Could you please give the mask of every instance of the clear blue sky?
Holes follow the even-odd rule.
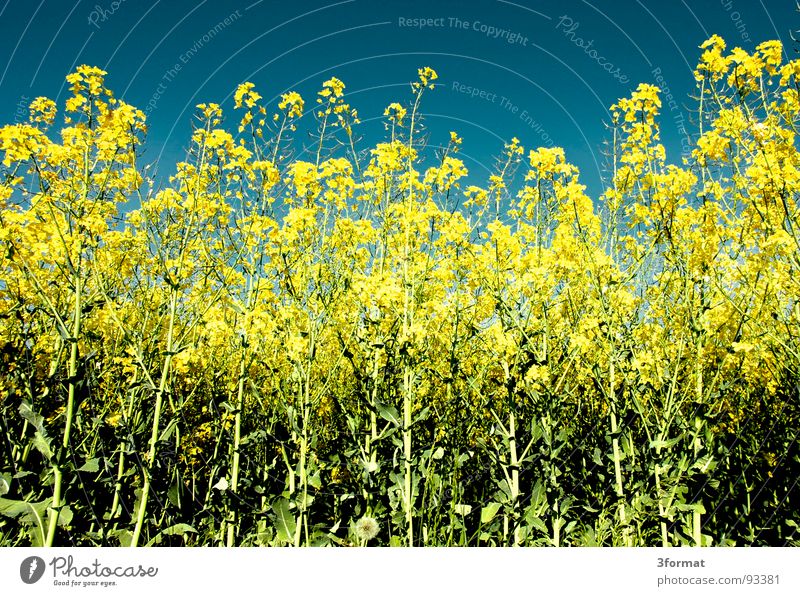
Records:
[[[0,124],[16,120],[18,106],[41,94],[62,101],[67,93],[63,78],[79,64],[92,64],[109,71],[108,83],[121,98],[149,111],[148,157],[168,169],[182,153],[189,135],[193,105],[213,100],[230,108],[236,84],[250,79],[269,100],[290,89],[299,91],[311,103],[323,80],[335,75],[345,81],[350,103],[359,110],[366,143],[382,138],[381,114],[388,102],[409,100],[408,82],[415,78],[417,67],[428,65],[439,71],[441,83],[424,104],[432,144],[445,141],[449,130],[457,130],[464,138],[462,157],[473,172],[482,178],[506,140],[517,135],[527,148],[553,144],[564,147],[593,193],[601,186],[603,141],[609,106],[644,81],[667,87],[676,100],[671,107],[665,102],[662,124],[664,142],[675,158],[681,157],[681,122],[691,129],[692,70],[699,55],[698,45],[714,32],[723,36],[731,47],[738,45],[749,50],[765,39],[783,39],[789,57],[797,57],[789,32],[800,27],[800,16],[793,0],[643,0],[546,2],[538,0],[339,0],[324,2],[138,0],[3,0],[0,9],[0,103]]]

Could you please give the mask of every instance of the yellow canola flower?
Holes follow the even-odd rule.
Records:
[[[384,111],[384,116],[386,116],[392,121],[398,125],[402,125],[402,123],[407,114],[407,110],[400,104],[395,102],[389,105]]]
[[[250,82],[245,82],[238,86],[234,94],[235,107],[238,108],[246,107],[249,109],[255,107],[262,96],[255,91],[255,85]]]
[[[31,123],[41,123],[49,126],[53,124],[57,111],[57,107],[54,101],[44,97],[38,97],[32,101],[29,107]]]
[[[288,118],[299,118],[303,116],[304,101],[300,95],[296,92],[292,91],[281,95],[281,100],[279,103],[279,109],[286,111]]]

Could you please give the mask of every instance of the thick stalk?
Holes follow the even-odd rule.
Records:
[[[236,411],[234,423],[234,436],[230,490],[235,497],[238,487],[240,460],[240,450],[242,414],[244,402],[244,390],[246,366],[245,357],[243,353],[239,374]],[[236,517],[234,511],[229,512],[227,534],[227,545],[229,548],[234,546]]]
[[[375,446],[378,434],[377,425],[377,402],[379,365],[378,358],[378,351],[376,347],[373,351],[372,390],[370,393],[370,426],[365,438],[365,454],[368,464],[368,474],[372,474],[377,466],[377,453]],[[371,514],[371,495],[369,489],[371,483],[371,479],[369,483],[364,483],[362,490],[367,515]]]
[[[119,455],[118,466],[115,484],[115,489],[109,514],[109,520],[115,519],[121,502],[122,480],[125,467],[125,453],[126,441],[122,440],[119,444]],[[135,389],[130,389],[130,398],[126,415],[127,420],[131,420]],[[139,370],[136,369],[132,380],[134,387],[138,379]]]
[[[555,514],[556,512],[555,520],[553,526],[553,545],[556,547],[560,547],[560,536],[561,524],[562,520],[560,516],[560,511],[559,504],[557,501],[554,506],[555,506]]]
[[[142,468],[144,478],[136,521],[130,545],[132,547],[138,546],[146,512],[151,482],[151,476],[150,472],[156,457],[156,449],[160,424],[160,419],[164,395],[172,359],[174,326],[177,304],[177,289],[173,287],[171,295],[170,312],[165,359],[162,368],[160,381],[156,396],[151,435],[147,459]]]
[[[701,518],[701,513],[695,509],[693,512],[693,521],[692,525],[693,531],[693,537],[696,547],[702,546]]]
[[[411,467],[411,449],[412,443],[411,428],[411,405],[410,388],[411,384],[410,371],[407,366],[404,375],[403,430],[404,460],[404,502],[405,516],[407,527],[407,538],[409,546],[413,546],[413,525]]]
[[[411,458],[412,454],[412,435],[411,431],[413,391],[412,386],[412,372],[407,353],[405,360],[403,375],[403,433],[404,473],[403,502],[407,531],[406,535],[408,546],[414,546]],[[403,304],[403,336],[410,346],[410,330],[412,326],[412,307],[413,287],[409,271],[411,231],[411,211],[414,199],[413,194],[413,185],[410,178],[414,167],[409,155],[408,168],[409,179],[408,192],[405,201],[405,220],[403,262],[404,306]],[[417,96],[412,112],[409,133],[409,148],[413,149],[416,113],[421,95],[421,91]]]
[[[624,492],[621,468],[621,455],[618,436],[617,437],[618,425],[616,413],[615,371],[612,352],[612,356],[609,368],[609,396],[611,404],[610,411],[610,419],[612,438],[612,445],[615,475],[615,486],[616,494],[619,499],[619,517],[620,523],[623,527],[623,534],[626,546],[630,546],[630,534],[627,526],[627,519],[624,500]]]
[[[301,409],[301,420],[302,424],[299,442],[300,447],[298,471],[300,484],[299,488],[300,496],[294,541],[294,546],[299,547],[304,530],[308,540],[307,521],[307,512],[306,508],[308,497],[307,466],[308,444],[308,425],[310,409],[310,362],[308,368],[303,376],[303,384],[300,390]],[[313,333],[310,347],[313,354]]]
[[[515,415],[512,411],[509,416],[509,446],[511,470],[511,492],[513,511],[513,518],[515,527],[514,532],[514,546],[520,546],[521,541],[519,519],[519,496],[520,492],[519,485],[519,465],[516,440],[515,435]]]
[[[81,331],[82,297],[82,286],[80,262],[80,253],[82,249],[79,245],[78,263],[74,276],[75,291],[74,300],[73,322],[72,327],[69,367],[68,394],[66,409],[66,418],[61,448],[61,456],[66,457],[66,453],[69,448],[77,385],[78,359],[78,340]],[[54,459],[53,466],[54,483],[52,504],[49,510],[49,517],[48,530],[44,545],[51,548],[55,537],[60,511],[63,506],[62,497],[62,488],[63,474],[58,461]]]

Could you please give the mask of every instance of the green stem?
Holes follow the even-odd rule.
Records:
[[[122,486],[122,479],[125,467],[125,455],[126,441],[122,440],[119,444],[119,456],[118,467],[115,484],[115,490],[109,515],[110,520],[115,519],[120,506]],[[126,414],[126,420],[131,421],[135,390],[131,389],[129,393],[130,397]],[[134,387],[136,386],[139,370],[135,369],[132,381]]]
[[[152,427],[147,458],[142,468],[144,478],[136,521],[130,545],[132,547],[138,546],[146,512],[151,482],[151,469],[155,460],[163,398],[165,391],[172,358],[174,326],[177,307],[177,289],[173,287],[171,295],[170,314],[166,350],[166,356],[162,368],[160,381],[156,396]]]
[[[230,491],[235,495],[238,489],[239,472],[240,462],[240,452],[242,413],[244,402],[244,390],[246,366],[245,355],[243,354],[240,368],[240,372],[238,388],[236,412],[234,423],[234,436],[232,466],[230,487]],[[231,511],[228,517],[227,540],[227,546],[230,547],[234,546],[235,532],[236,528],[235,523],[236,521],[235,512]]]
[[[410,371],[408,365],[404,373],[404,393],[403,414],[404,418],[403,427],[404,463],[404,504],[407,533],[408,546],[413,546],[414,542],[413,525],[412,488],[412,483],[411,458],[412,452],[411,417],[412,403],[410,392],[411,392]]]
[[[70,339],[71,344],[69,366],[68,395],[66,409],[66,419],[61,448],[61,457],[65,457],[70,443],[70,437],[74,413],[75,399],[77,384],[78,360],[78,340],[81,331],[82,295],[82,285],[80,263],[74,274],[75,290],[72,333]],[[48,530],[44,546],[49,547],[53,546],[61,508],[63,507],[62,490],[63,473],[57,460],[53,460],[53,467],[54,483],[52,504],[49,510]],[[79,245],[79,254],[81,249]]]
[[[514,546],[520,546],[521,542],[519,519],[519,496],[520,492],[519,483],[519,464],[515,434],[515,428],[516,424],[515,415],[512,411],[509,416],[509,432],[508,439],[510,456],[511,472],[511,492],[513,512],[513,520],[515,525],[514,534]]]

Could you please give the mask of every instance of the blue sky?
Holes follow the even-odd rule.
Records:
[[[789,32],[800,27],[800,18],[794,0],[613,1],[467,0],[336,0],[324,2],[138,0],[3,0],[0,6],[0,103],[0,124],[18,121],[21,107],[40,94],[63,101],[68,93],[63,78],[79,64],[99,65],[110,73],[106,81],[119,97],[148,111],[148,158],[167,170],[182,156],[190,131],[193,105],[214,100],[229,108],[236,84],[250,79],[269,101],[288,90],[298,90],[310,105],[323,80],[335,75],[346,83],[349,102],[360,111],[364,144],[382,139],[381,113],[391,101],[408,102],[417,67],[429,65],[440,73],[440,84],[423,105],[432,145],[446,141],[449,130],[457,130],[464,140],[462,157],[478,180],[486,175],[504,142],[517,135],[525,147],[564,146],[569,160],[581,167],[583,180],[594,194],[600,189],[603,172],[602,148],[609,106],[644,81],[662,86],[676,99],[670,106],[665,102],[661,123],[664,142],[676,162],[685,146],[683,128],[691,131],[693,76],[700,44],[713,33],[721,34],[729,44],[750,50],[766,39],[782,39],[790,59],[797,56]]]

